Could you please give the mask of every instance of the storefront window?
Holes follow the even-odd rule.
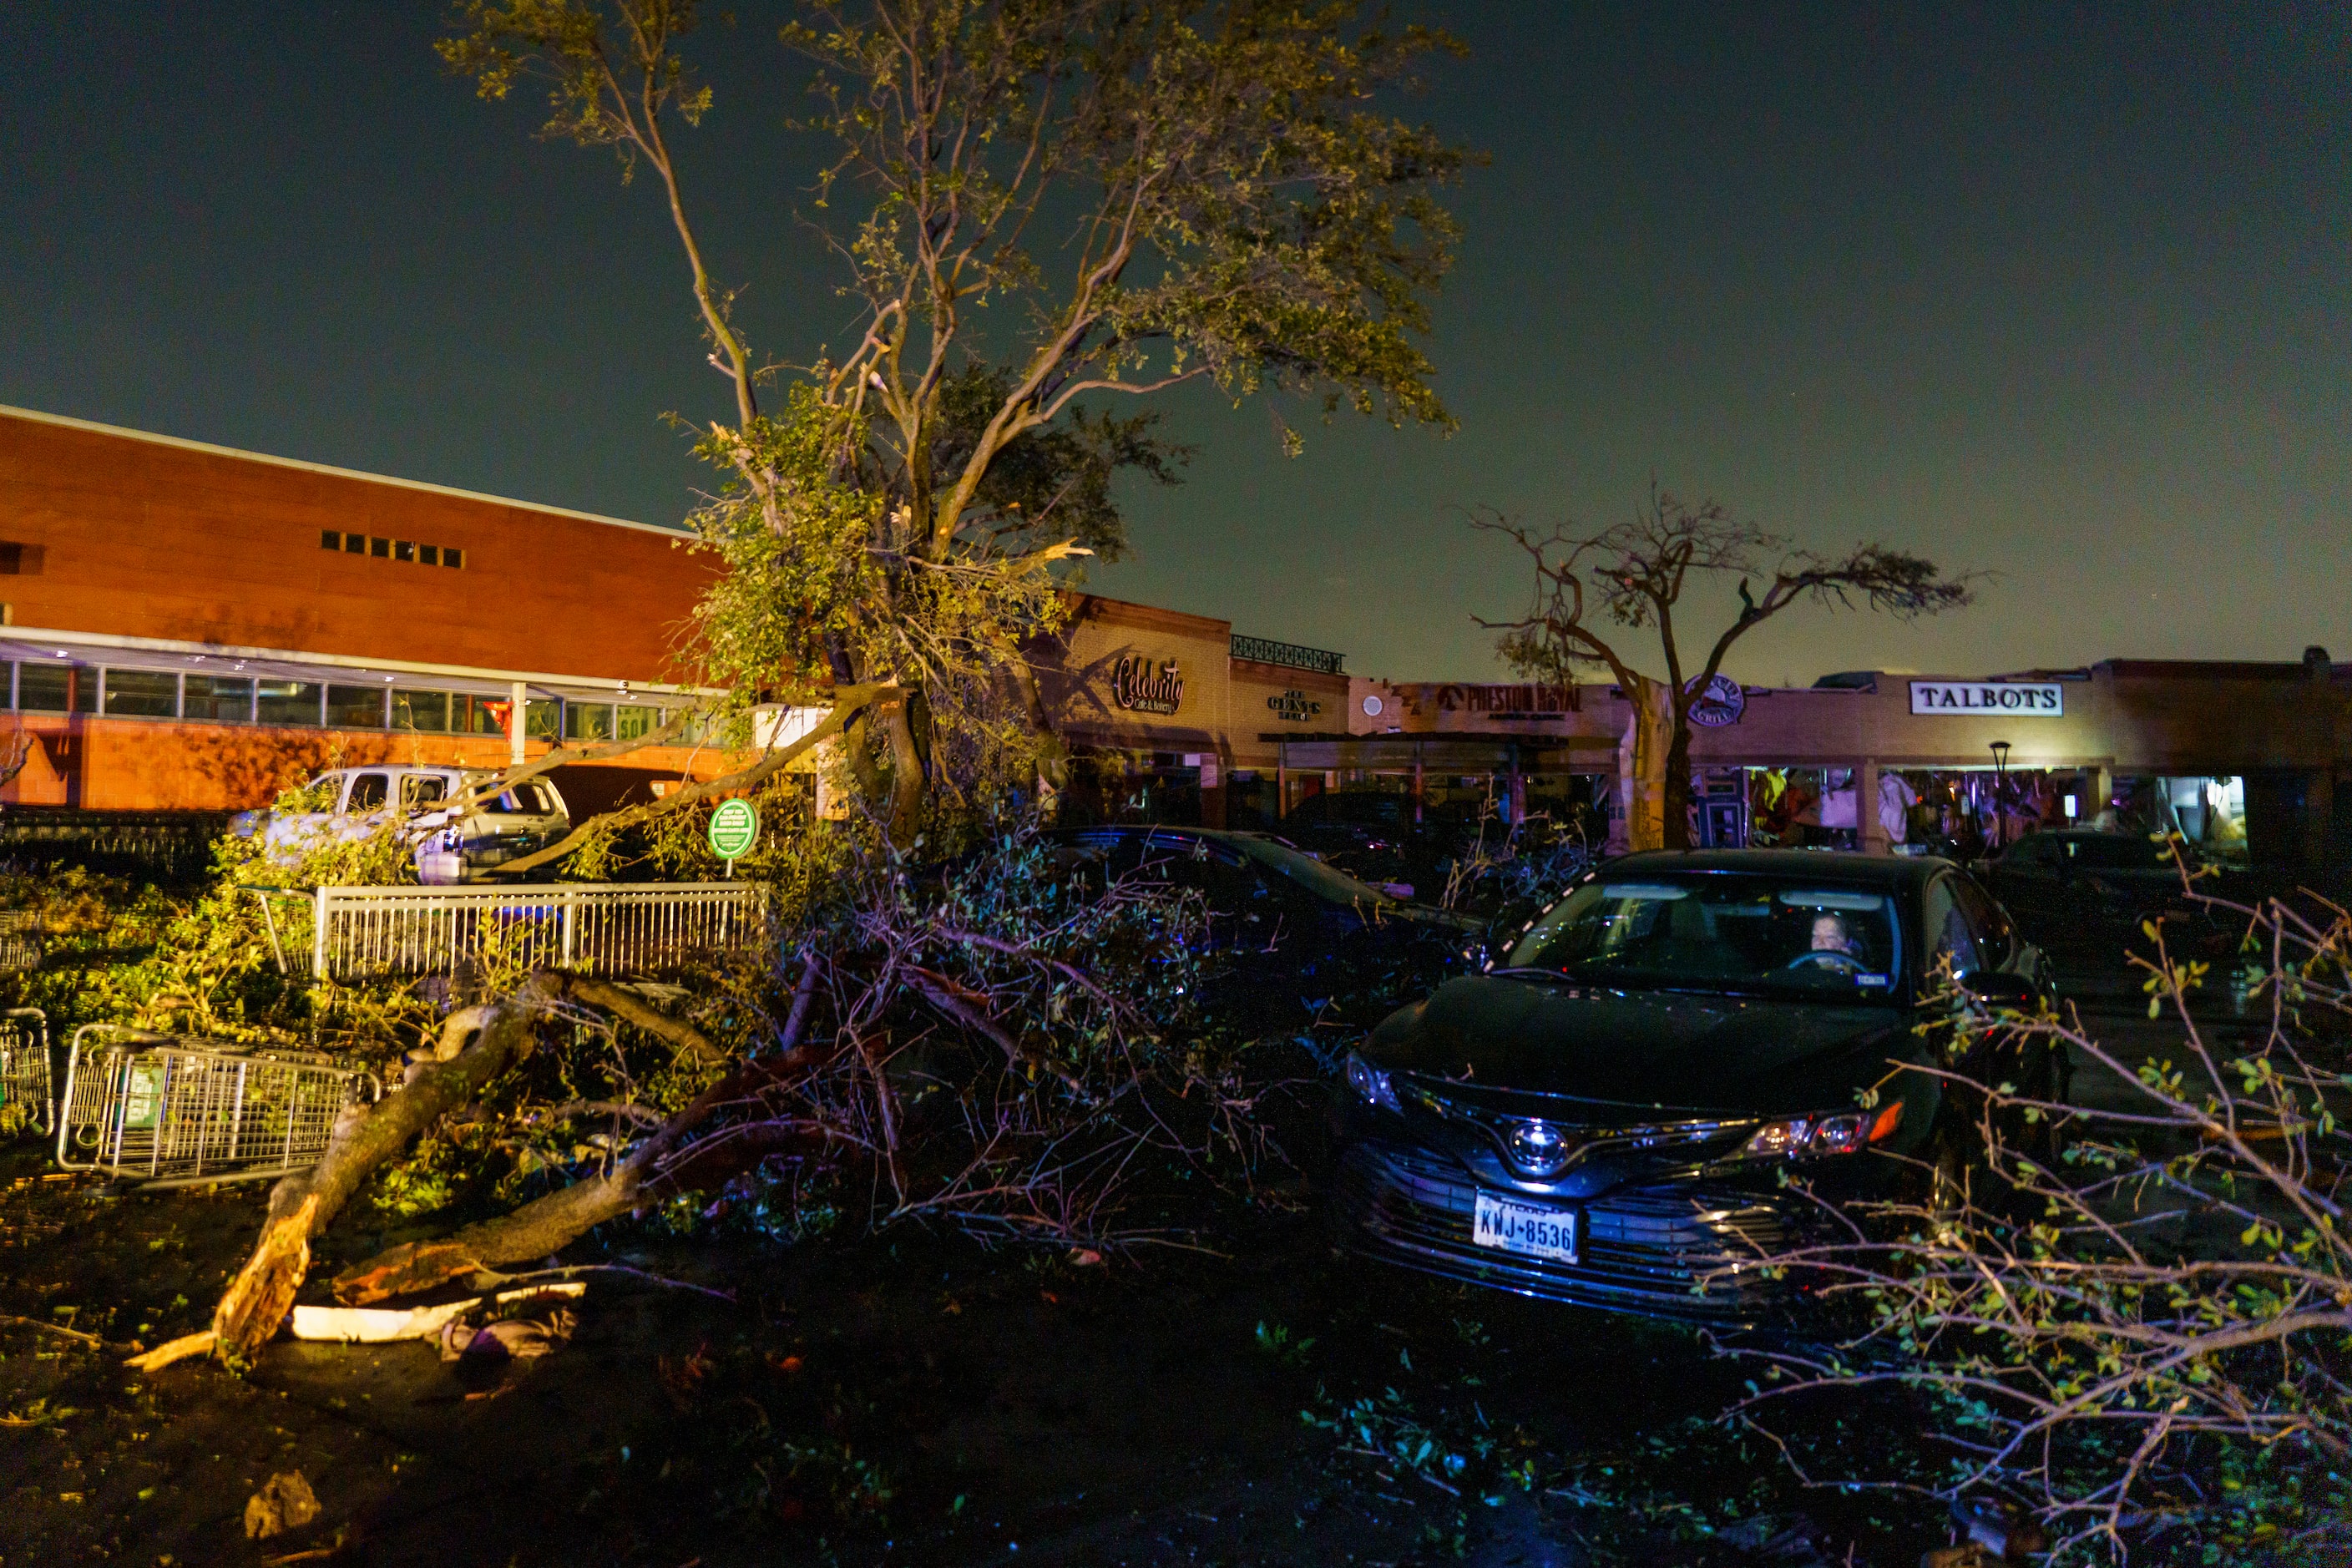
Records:
[[[526,737],[552,742],[558,740],[562,704],[558,700],[529,700],[526,711]]]
[[[17,705],[22,711],[65,712],[72,709],[75,668],[64,662],[27,662],[19,666],[17,679]]]
[[[610,705],[567,701],[564,705],[564,738],[568,741],[595,742],[614,739],[614,709]]]
[[[452,696],[447,692],[394,690],[392,700],[392,725],[394,730],[425,733],[445,733],[451,729]]]
[[[272,725],[317,728],[321,722],[320,702],[321,689],[318,683],[283,680],[262,680],[257,683],[257,716],[260,722]]]
[[[614,738],[625,741],[641,740],[657,731],[666,721],[665,710],[657,707],[622,705],[616,710]]]
[[[491,698],[465,694],[452,694],[452,731],[468,734],[504,734],[506,731],[506,717],[510,706],[509,702]]]
[[[104,710],[108,715],[165,718],[177,717],[179,677],[174,673],[108,668],[104,673]]]
[[[382,686],[356,686],[331,685],[327,691],[328,723],[331,728],[383,729],[385,722],[386,691]]]
[[[183,715],[187,719],[218,721],[248,721],[252,718],[254,684],[250,678],[191,675],[184,678]]]

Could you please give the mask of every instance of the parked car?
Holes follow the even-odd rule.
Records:
[[[1427,879],[1435,835],[1427,825],[1414,823],[1412,799],[1402,794],[1360,791],[1318,793],[1293,807],[1279,824],[1281,837],[1353,876],[1376,886],[1402,888],[1399,897],[1413,897],[1413,878]]]
[[[1948,861],[1728,850],[1626,856],[1587,873],[1486,973],[1453,980],[1384,1021],[1349,1060],[1335,1099],[1335,1238],[1361,1255],[1523,1293],[1654,1315],[1744,1321],[1774,1311],[1793,1286],[1738,1270],[1694,1294],[1701,1276],[1811,1235],[1823,1210],[1783,1179],[1802,1176],[1815,1195],[1834,1202],[1950,1190],[1975,1158],[1967,1108],[1933,1076],[1888,1065],[1927,1066],[1932,1047],[1916,1026],[1936,1007],[1944,965],[1976,996],[2023,1006],[2049,994],[2045,961],[1976,881]],[[2022,1059],[1962,1064],[2063,1100],[2063,1054],[2035,1044],[1992,1047]]]
[[[2142,834],[2066,828],[2032,834],[2006,847],[1985,868],[1989,886],[2029,936],[2048,951],[2061,968],[2068,993],[2138,992],[2140,976],[2128,967],[2128,951],[2144,947],[2139,930],[2144,921],[2163,921],[2168,947],[2174,956],[2222,963],[2234,950],[2242,931],[2237,924],[2195,903],[2184,890],[2180,871],[2167,848]],[[2242,889],[2241,878],[2210,875],[2200,880],[2203,891],[2228,896]]]
[[[2032,834],[2006,847],[1986,868],[1988,879],[1995,893],[2025,921],[2046,913],[2071,921],[2094,912],[2133,921],[2182,902],[2181,874],[2168,848],[2143,834],[2065,828]],[[2202,864],[2192,852],[2189,865],[2195,870]]]
[[[1405,899],[1348,875],[1275,836],[1252,832],[1163,826],[1106,825],[1048,830],[1043,837],[1066,863],[1110,878],[1160,883],[1200,892],[1208,904],[1211,945],[1228,959],[1224,999],[1259,1025],[1276,1023],[1269,1011],[1322,1013],[1328,1004],[1367,1024],[1391,1006],[1399,986],[1463,963],[1480,922]]]
[[[498,779],[498,773],[448,766],[382,765],[329,770],[305,786],[324,797],[320,810],[292,813],[247,812],[232,820],[232,831],[245,837],[260,832],[269,854],[290,862],[322,837],[356,841],[397,820],[413,844],[420,879],[430,885],[485,879],[495,868],[562,839],[571,829],[568,809],[554,784],[544,779],[522,781],[460,813],[441,803],[459,801]]]

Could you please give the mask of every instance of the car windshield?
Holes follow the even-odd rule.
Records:
[[[1538,920],[1510,952],[1506,968],[1552,972],[1608,984],[1712,990],[1780,992],[1867,1000],[1885,997],[1897,986],[1900,973],[1899,926],[1893,900],[1878,890],[1748,873],[1601,879],[1581,885]]]

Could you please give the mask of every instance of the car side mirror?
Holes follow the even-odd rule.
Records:
[[[2032,1012],[2039,1007],[2041,998],[2040,990],[2029,977],[2011,972],[1994,969],[1978,969],[1966,972],[1958,977],[1958,987],[1969,997],[1987,1005]]]

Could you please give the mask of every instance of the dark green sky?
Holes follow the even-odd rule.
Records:
[[[1469,233],[1429,347],[1463,428],[1450,440],[1358,424],[1309,428],[1307,456],[1283,460],[1265,408],[1181,400],[1177,433],[1204,447],[1188,486],[1136,498],[1138,560],[1097,574],[1106,592],[1230,616],[1242,630],[1345,650],[1352,670],[1403,678],[1480,678],[1493,664],[1471,614],[1508,612],[1526,591],[1517,563],[1448,510],[1484,502],[1537,520],[1618,521],[1656,478],[1824,548],[1871,536],[2003,574],[1974,609],[1916,627],[1800,612],[1754,637],[1738,672],[1771,682],[1864,665],[1974,673],[2109,657],[2292,658],[2315,640],[2352,658],[2352,9],[1598,7],[1490,3],[1441,10],[1472,47],[1421,110],[1494,158],[1457,195]],[[723,413],[725,385],[701,364],[680,266],[651,187],[621,188],[607,160],[527,138],[533,114],[478,105],[428,52],[439,7],[28,3],[8,8],[8,85],[0,99],[0,402],[651,521],[679,517],[698,475],[661,412]],[[770,29],[745,25],[718,73],[719,111],[684,153],[722,274],[748,284],[749,322],[770,353],[804,358],[847,320],[818,249],[793,222],[801,167],[773,136]]]

